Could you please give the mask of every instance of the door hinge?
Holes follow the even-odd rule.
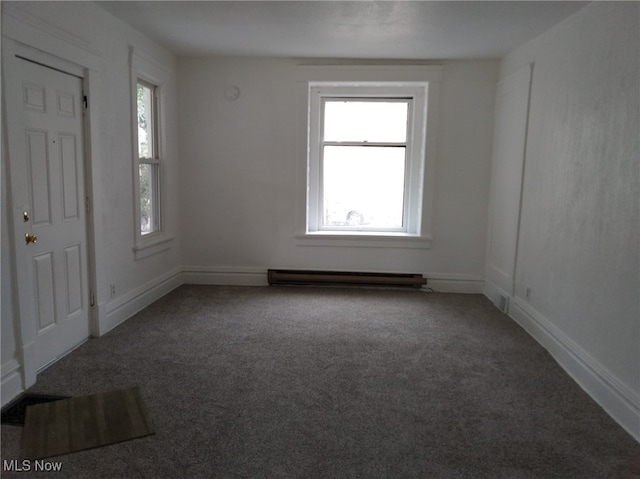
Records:
[[[87,112],[88,108],[88,97],[87,95],[83,95],[83,114],[85,114]]]
[[[93,292],[90,292],[89,299],[90,303],[90,307],[94,307],[95,305],[95,296]]]
[[[90,211],[91,207],[90,203],[90,199],[91,198],[87,197],[85,199],[85,204],[86,214],[89,215],[90,215]]]

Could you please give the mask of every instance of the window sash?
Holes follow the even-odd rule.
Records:
[[[138,155],[139,159],[159,159],[158,110],[158,87],[142,79],[138,79],[136,87],[136,94],[137,101],[136,108],[138,124],[137,135],[138,133]],[[143,132],[150,136],[147,142],[149,151],[148,155],[141,154],[140,133],[140,101],[138,98],[138,89],[149,90],[149,97],[148,101],[142,100],[144,107],[149,109],[146,119],[149,124]]]
[[[406,146],[386,147],[330,145],[323,149],[320,168],[321,172],[319,197],[319,230],[328,231],[347,231],[351,230],[366,231],[404,232],[407,219],[406,201],[407,167]]]
[[[139,196],[140,204],[140,235],[145,236],[158,232],[160,228],[159,201],[160,177],[160,164],[156,162],[139,161],[139,183],[140,192]],[[148,170],[148,172],[143,172],[143,170]]]
[[[142,238],[161,231],[160,209],[161,167],[159,141],[158,86],[139,78],[138,78],[136,84],[136,103],[138,168],[137,169],[138,176],[139,224],[139,233]],[[146,110],[146,128],[140,127],[140,102]],[[147,154],[145,155],[140,140],[141,133],[147,134]],[[142,102],[139,97],[139,88],[143,88],[143,95]]]
[[[411,169],[409,165],[409,159],[412,135],[412,118],[413,98],[405,96],[394,96],[387,91],[387,95],[373,97],[368,95],[352,95],[346,96],[320,95],[319,114],[318,165],[317,230],[328,232],[332,231],[341,232],[377,232],[390,233],[407,232],[409,210],[408,205],[410,192],[409,188]],[[391,148],[404,150],[402,169],[403,173],[401,203],[401,221],[399,226],[384,226],[379,223],[370,225],[353,223],[347,219],[353,211],[345,211],[345,224],[328,224],[325,169],[325,151],[327,147]],[[325,114],[326,104],[334,101],[347,102],[370,103],[381,102],[388,103],[401,102],[407,104],[405,131],[405,141],[325,140]],[[378,202],[378,211],[385,208]],[[388,189],[384,186],[380,185],[380,188]],[[355,215],[359,210],[354,210]],[[379,194],[384,195],[384,191]]]
[[[406,144],[409,139],[408,133],[410,126],[410,116],[412,103],[412,99],[392,96],[382,97],[362,96],[352,96],[348,97],[334,96],[322,96],[320,105],[321,111],[321,117],[320,121],[321,129],[321,141],[326,142],[346,143],[344,142],[365,143],[374,143],[370,140],[359,140],[355,139],[343,140],[326,140],[327,135],[325,131],[326,127],[326,110],[327,104],[334,103],[352,103],[369,104],[374,105],[375,103],[394,104],[404,104],[406,107],[406,112],[403,120],[404,124],[404,141],[393,141],[383,139],[375,143],[392,145],[397,144]],[[394,112],[386,112],[391,115]],[[382,131],[377,134],[382,135]]]

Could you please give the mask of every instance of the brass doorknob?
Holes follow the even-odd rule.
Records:
[[[36,243],[37,241],[37,237],[38,236],[27,233],[25,235],[25,241],[27,245],[31,243]]]

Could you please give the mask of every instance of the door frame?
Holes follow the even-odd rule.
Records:
[[[23,206],[14,204],[13,188],[24,186],[25,179],[18,178],[10,166],[9,149],[7,144],[3,149],[6,154],[7,194],[9,216],[7,220],[9,231],[11,258],[12,295],[14,315],[13,321],[16,346],[16,358],[20,366],[23,391],[35,384],[38,371],[35,352],[37,333],[36,321],[30,296],[20,290],[18,280],[18,257],[27,254],[20,241],[24,241],[24,226],[21,222]],[[90,103],[83,116],[82,127],[84,166],[84,195],[88,202],[86,213],[87,289],[89,337],[98,335],[99,329],[96,314],[97,268],[95,240],[96,236],[96,222],[94,194],[95,176],[95,159],[91,152],[97,151],[95,134],[96,112],[91,110]],[[81,78],[82,93],[90,98],[97,88],[97,73],[94,62],[75,63],[72,53],[67,59],[49,52],[3,36],[2,47],[3,91],[9,85],[16,86],[16,62],[26,60]],[[5,96],[2,115],[5,124],[2,133],[7,142],[9,111]],[[50,46],[60,43],[60,38]]]

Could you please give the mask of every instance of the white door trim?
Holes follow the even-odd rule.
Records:
[[[15,205],[11,189],[27,180],[16,177],[15,171],[10,171],[7,179],[9,207],[11,215],[8,219],[9,235],[12,239],[12,264],[10,265],[12,272],[14,303],[17,307],[14,319],[14,326],[16,333],[16,358],[20,366],[23,390],[35,384],[38,370],[35,351],[37,333],[34,315],[29,313],[32,306],[28,304],[25,294],[20,292],[17,282],[17,256],[24,253],[20,241],[24,241],[24,231],[18,227],[20,218],[15,215],[21,215],[25,205]],[[97,72],[32,47],[7,38],[2,39],[2,60],[4,89],[8,85],[15,85],[16,63],[25,59],[81,78],[82,88],[85,94],[97,90]],[[87,282],[87,290],[95,298],[96,284],[95,221],[93,199],[94,173],[92,151],[95,151],[96,138],[90,125],[95,125],[95,111],[91,116],[87,110],[83,120],[84,194],[92,206],[86,214]],[[98,330],[94,307],[89,306],[89,327],[90,335],[96,335]],[[3,114],[6,126],[10,112],[6,108]]]

